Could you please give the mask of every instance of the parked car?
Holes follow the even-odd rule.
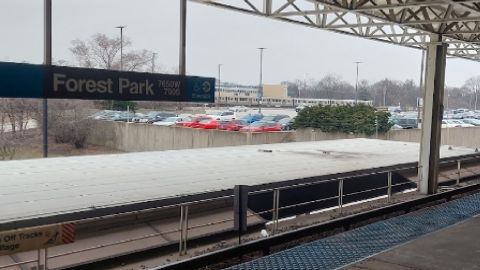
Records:
[[[170,112],[155,112],[148,117],[145,122],[152,124],[156,122],[158,122],[170,117],[175,117],[177,116],[176,113]]]
[[[119,111],[105,110],[96,113],[88,117],[88,118],[96,120],[111,120],[112,117],[117,114],[122,113]]]
[[[447,122],[451,123],[455,125],[457,126],[455,127],[474,127],[474,125],[466,123],[461,120],[449,119],[451,120],[447,120]]]
[[[281,131],[281,126],[278,122],[268,121],[258,121],[253,123],[248,126],[241,128],[240,131],[247,132],[264,132]]]
[[[244,121],[249,124],[253,123],[254,122],[262,120],[263,116],[264,118],[263,114],[259,113],[255,113],[257,114],[250,114],[243,116],[240,120]]]
[[[293,126],[294,118],[285,118],[281,119],[277,122],[280,124],[281,128],[281,130],[288,131],[288,130],[292,130],[294,129]]]
[[[247,107],[243,106],[233,106],[235,107],[230,107],[229,110],[235,112],[247,112],[249,109]]]
[[[194,127],[198,125],[198,121],[199,122],[205,119],[210,119],[211,117],[204,115],[193,115],[195,116],[191,116],[187,117],[181,121],[176,123],[177,126],[190,127]]]
[[[230,121],[223,121],[219,123],[218,128],[218,129],[222,130],[233,131],[239,131],[240,129],[249,125],[249,123],[243,120],[234,120]]]
[[[192,125],[192,127],[206,129],[217,129],[218,127],[218,121],[220,121],[213,118],[206,118],[200,121],[196,124]]]
[[[286,118],[290,118],[290,116],[286,115],[266,115],[268,116],[264,116],[261,120],[263,122],[277,122],[282,119]]]
[[[135,113],[131,112],[121,112],[114,114],[109,120],[113,121],[128,122],[133,121],[131,120],[135,117]]]
[[[447,120],[442,120],[442,124],[441,127],[444,128],[449,128],[458,127],[458,125],[450,122]]]
[[[304,109],[308,107],[307,105],[301,104],[302,105],[298,105],[295,109],[296,112],[299,112]]]
[[[231,111],[219,111],[208,115],[211,117],[217,120],[223,121],[226,120],[231,120],[236,119],[236,113]]]
[[[462,122],[469,124],[471,124],[475,126],[480,126],[480,120],[472,118],[465,118],[467,119],[462,119]]]
[[[179,122],[184,121],[185,117],[169,117],[161,121],[156,122],[152,123],[155,125],[164,126],[172,126],[178,123]]]
[[[405,129],[418,128],[418,123],[419,125],[417,118],[398,118],[393,120],[393,122],[398,125]]]

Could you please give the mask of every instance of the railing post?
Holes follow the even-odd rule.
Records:
[[[279,206],[280,190],[278,189],[274,189],[273,192],[273,211],[272,215],[273,223],[272,233],[275,235],[278,229],[279,211]]]
[[[187,249],[188,229],[188,205],[183,205],[183,203],[180,207],[180,232],[179,251],[179,255],[181,256],[187,254]]]
[[[343,180],[345,179],[341,179],[339,180],[338,195],[338,202],[339,212],[342,213],[343,209]]]
[[[387,186],[388,184],[387,193],[387,202],[389,203],[391,202],[392,186],[392,173],[390,170],[387,175],[388,175],[388,179],[387,182],[388,180]]]
[[[41,251],[39,248],[37,251],[37,270],[40,270],[41,268]]]
[[[48,270],[49,269],[48,266],[48,248],[45,248],[44,251],[44,270]]]
[[[457,174],[456,185],[458,186],[460,185],[461,169],[461,160],[457,160]]]

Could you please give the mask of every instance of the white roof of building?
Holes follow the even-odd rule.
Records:
[[[413,143],[364,139],[338,140],[214,148],[105,155],[69,157],[0,162],[0,224],[20,219],[27,219],[85,210],[93,207],[104,207],[205,192],[230,189],[239,184],[254,185],[326,175],[413,162],[418,160],[419,144]],[[447,149],[442,147],[441,156],[446,157],[473,154],[474,150],[462,148]],[[267,149],[273,152],[263,152],[258,149]]]

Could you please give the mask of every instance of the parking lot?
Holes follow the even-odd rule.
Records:
[[[96,120],[150,124],[162,126],[177,126],[190,128],[215,129],[230,131],[271,132],[290,130],[293,129],[293,123],[297,113],[294,108],[260,108],[239,106],[231,107],[205,108],[200,110],[193,108],[188,108],[178,111],[154,111],[132,112],[104,110],[91,115],[89,118]]]

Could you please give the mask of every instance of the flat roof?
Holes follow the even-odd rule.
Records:
[[[9,223],[19,220],[30,219],[122,205],[215,191],[228,190],[239,184],[256,185],[383,167],[418,161],[419,144],[415,143],[366,139],[337,140],[212,148],[86,156],[10,161],[0,162],[0,224]],[[442,146],[441,151],[441,158],[474,154],[474,149],[456,147],[450,150]]]

